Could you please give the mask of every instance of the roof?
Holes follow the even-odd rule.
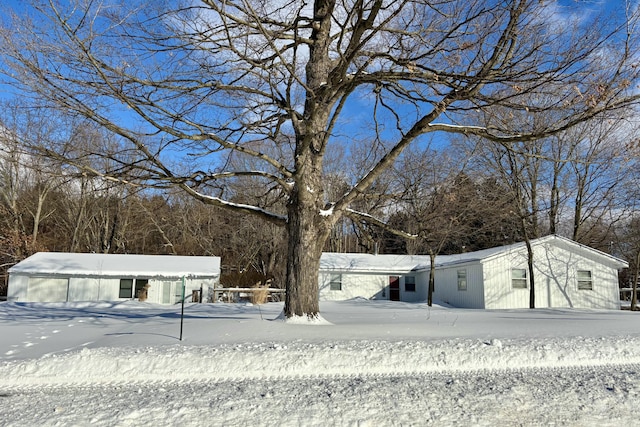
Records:
[[[425,263],[429,264],[429,256],[421,255],[378,255],[358,253],[323,253],[320,262],[320,270],[331,271],[370,272],[408,272]]]
[[[94,277],[133,277],[156,278],[179,278],[183,277],[198,278],[211,278],[218,277],[220,273],[220,258],[211,256],[138,255],[126,254],[65,253],[51,252],[39,252],[17,264],[8,270],[10,274],[71,276]]]
[[[377,272],[387,272],[394,273],[429,270],[431,264],[429,255],[377,255],[367,254],[323,253],[320,266],[321,271]],[[531,240],[532,246],[536,246],[549,244],[563,247],[569,250],[580,253],[584,256],[594,258],[601,263],[618,269],[628,267],[628,263],[613,256],[563,237],[555,235],[551,235]],[[520,251],[526,248],[525,242],[519,242],[513,244],[453,255],[437,255],[436,260],[436,267],[445,267],[465,263],[486,261],[495,257],[516,251]]]

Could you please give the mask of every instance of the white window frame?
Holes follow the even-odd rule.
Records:
[[[593,276],[591,270],[577,270],[577,286],[578,290],[593,290]]]
[[[329,277],[329,290],[332,291],[342,291],[342,274],[330,274]]]
[[[458,291],[467,291],[468,287],[467,276],[467,270],[465,269],[460,269],[458,270],[457,271],[457,285]]]
[[[523,268],[511,268],[511,285],[512,289],[528,289],[528,273],[527,269]]]

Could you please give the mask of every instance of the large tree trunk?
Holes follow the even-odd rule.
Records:
[[[305,315],[311,319],[319,316],[318,276],[321,256],[324,244],[328,237],[334,219],[322,216],[320,211],[324,206],[324,198],[322,176],[323,166],[322,161],[327,142],[327,125],[335,99],[329,89],[329,75],[332,65],[329,55],[331,39],[332,12],[335,6],[335,1],[329,0],[314,1],[313,17],[314,21],[310,38],[313,42],[309,46],[309,59],[305,68],[307,90],[302,120],[293,120],[296,135],[295,164],[295,182],[291,191],[287,207],[288,214],[287,225],[288,239],[285,307],[284,311],[287,318]]]
[[[296,186],[291,196],[291,200],[288,205],[288,221],[287,225],[288,237],[286,287],[286,294],[284,311],[287,318],[295,316],[306,316],[310,319],[318,317],[319,310],[318,293],[318,274],[323,247],[330,231],[316,204],[317,196],[310,187],[306,186]]]
[[[298,149],[296,153],[296,163],[297,175],[295,183],[292,188],[287,206],[287,269],[285,281],[286,287],[286,292],[284,312],[287,318],[298,316],[306,316],[310,319],[317,318],[319,314],[319,294],[318,277],[321,255],[335,218],[331,215],[322,215],[320,210],[324,208],[324,199],[321,162],[323,158],[313,151],[307,148],[319,143],[313,138],[318,138],[319,132],[311,132],[310,142],[305,144],[298,144]],[[317,123],[310,122],[310,127]]]

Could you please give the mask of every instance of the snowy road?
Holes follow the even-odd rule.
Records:
[[[254,379],[234,381],[151,382],[27,387],[5,389],[0,394],[0,424],[8,426],[57,426],[61,425],[124,426],[153,426],[170,424],[185,426],[221,425],[328,426],[432,425],[517,426],[521,425],[570,426],[616,426],[637,424],[637,404],[640,393],[640,364],[573,368],[542,368],[515,370],[492,370],[431,373],[409,376],[378,375],[320,376],[312,378]]]

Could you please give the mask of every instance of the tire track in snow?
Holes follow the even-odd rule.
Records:
[[[268,425],[291,426],[359,425],[366,426],[388,425],[481,426],[523,426],[544,425],[603,426],[636,425],[637,398],[640,394],[640,364],[511,369],[489,369],[462,371],[424,372],[416,375],[366,374],[327,375],[290,377],[230,379],[216,382],[198,381],[151,381],[131,383],[98,383],[79,385],[62,384],[16,389],[0,393],[0,426],[65,425],[124,426],[191,425]]]

